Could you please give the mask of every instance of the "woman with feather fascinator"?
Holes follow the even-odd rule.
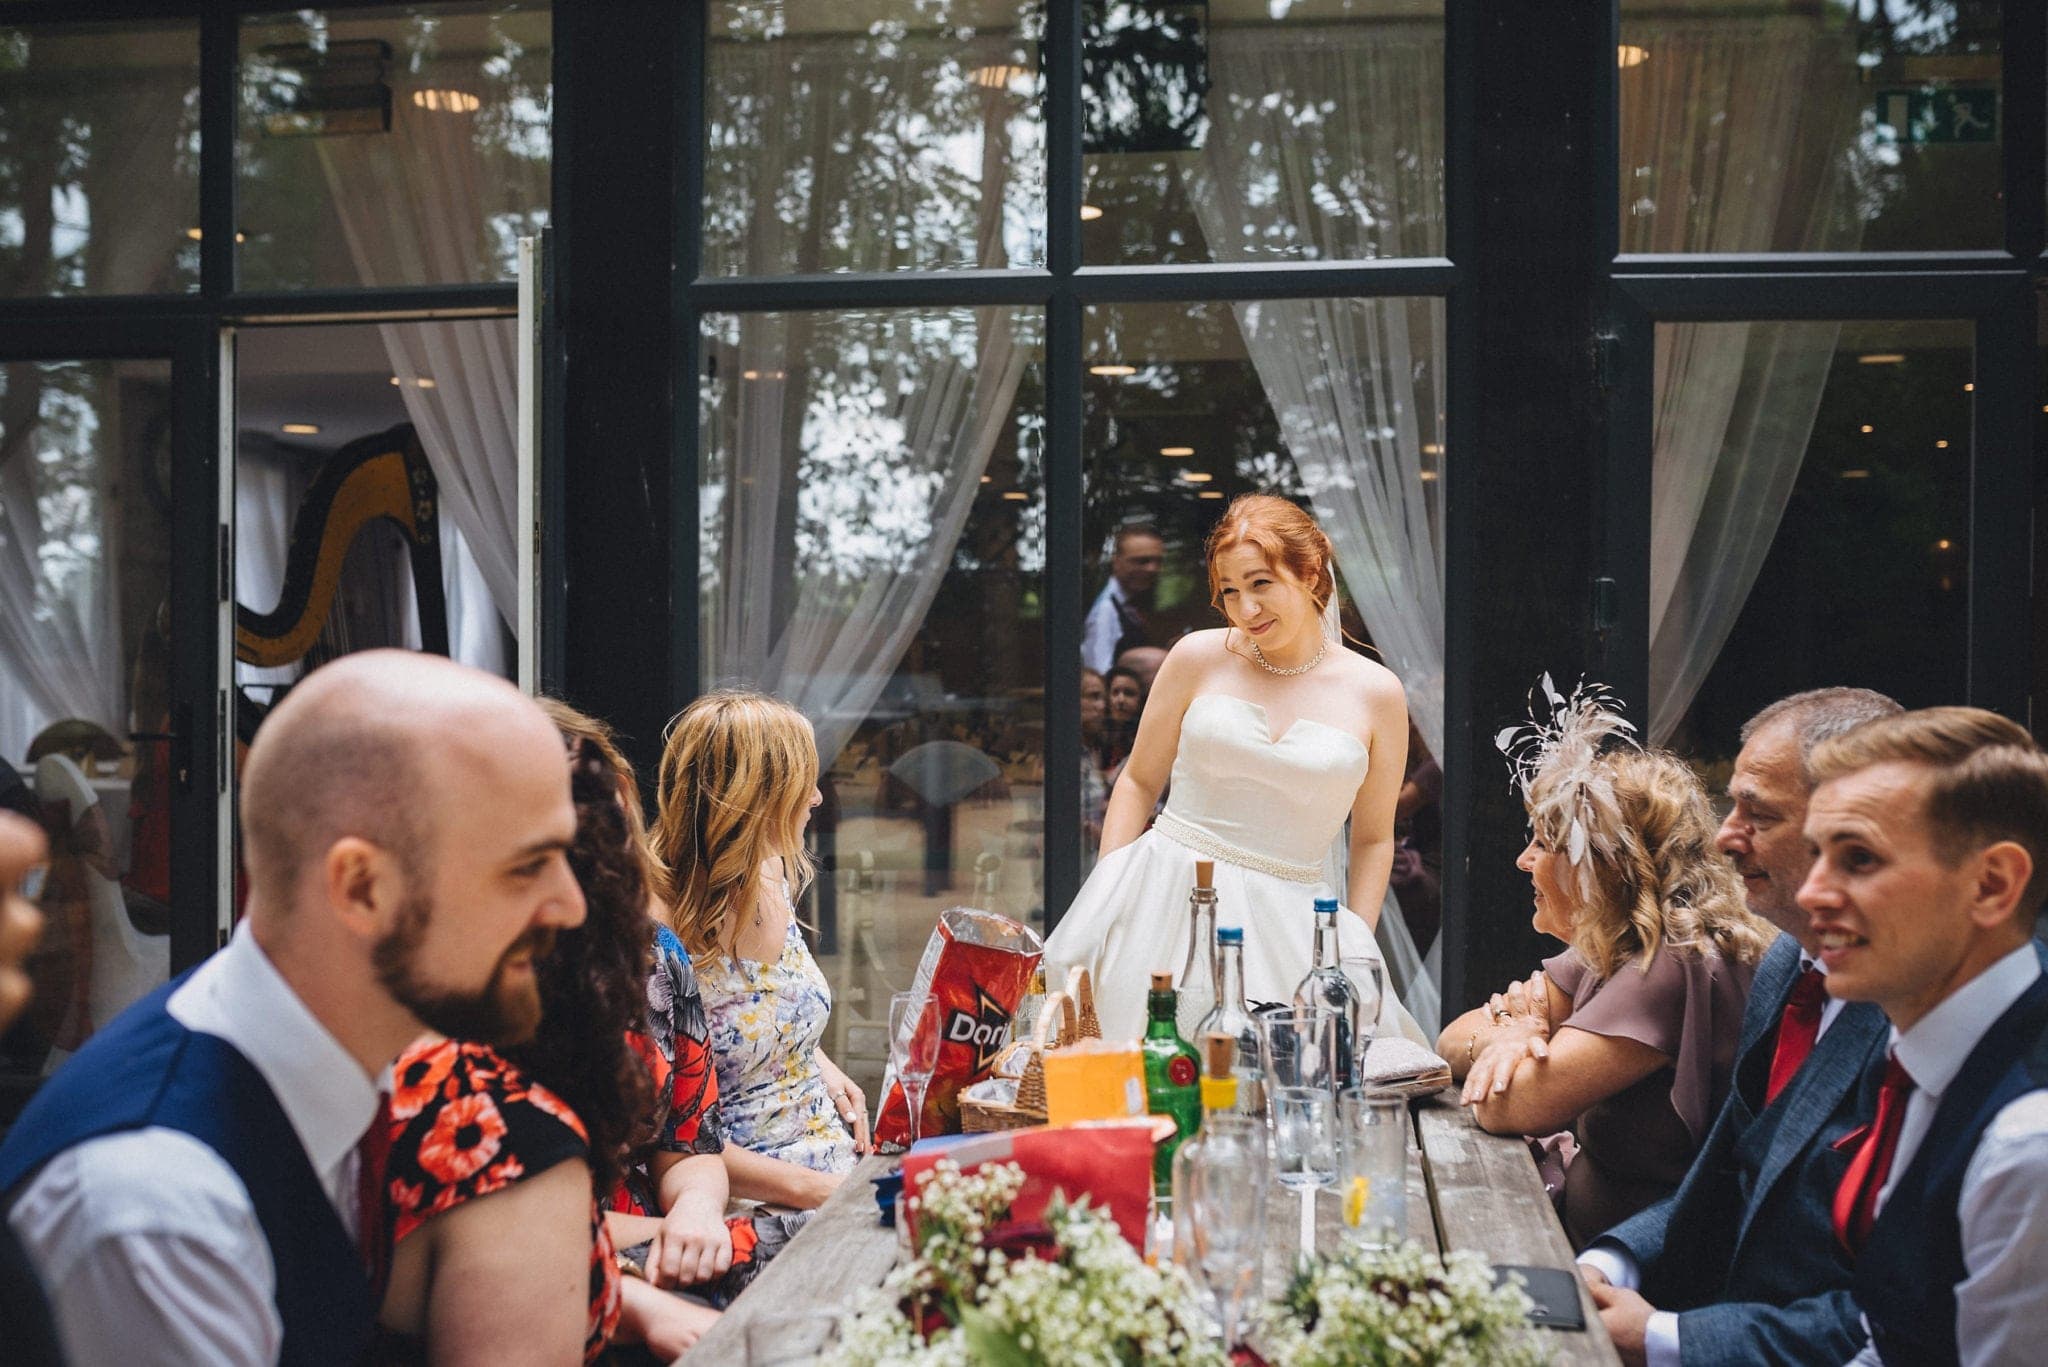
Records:
[[[1545,675],[1531,721],[1496,736],[1528,811],[1531,835],[1517,863],[1532,878],[1534,927],[1568,946],[1530,975],[1449,1024],[1437,1041],[1482,1129],[1531,1136],[1574,1248],[1676,1189],[1728,1091],[1750,979],[1774,932],[1748,912],[1740,882],[1715,845],[1716,821],[1699,777],[1675,754],[1643,747],[1605,688],[1585,685],[1562,695]]]

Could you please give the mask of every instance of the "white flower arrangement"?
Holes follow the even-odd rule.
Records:
[[[990,1164],[969,1175],[942,1159],[908,1200],[919,1216],[918,1255],[891,1274],[844,1325],[830,1361],[848,1367],[1119,1367],[1136,1362],[1221,1367],[1225,1360],[1220,1343],[1209,1334],[1192,1289],[1176,1269],[1147,1266],[1107,1214],[1082,1203],[1053,1202],[1043,1227],[1022,1228],[1004,1223],[1024,1178],[1015,1164]]]
[[[1410,1241],[1384,1251],[1369,1251],[1350,1245],[1301,1271],[1283,1298],[1269,1307],[1259,1338],[1260,1351],[1268,1362],[1296,1367],[1537,1367],[1551,1360],[1524,1319],[1532,1303],[1517,1282],[1496,1286],[1486,1259],[1471,1250],[1453,1252],[1445,1259]]]

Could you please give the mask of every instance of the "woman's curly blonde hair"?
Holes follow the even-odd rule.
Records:
[[[1626,746],[1603,751],[1591,763],[1608,801],[1580,807],[1598,827],[1584,846],[1584,878],[1576,880],[1581,903],[1573,909],[1571,944],[1600,978],[1633,960],[1644,973],[1660,948],[1687,948],[1743,963],[1755,963],[1775,933],[1748,910],[1739,877],[1715,844],[1717,826],[1702,783],[1689,765],[1668,751]],[[1531,773],[1526,791],[1534,836],[1545,848],[1564,853],[1569,836],[1556,817],[1568,807],[1556,801],[1556,785],[1580,779],[1562,768],[1543,766]]]
[[[788,704],[760,693],[720,690],[697,699],[670,723],[660,767],[658,811],[652,834],[654,852],[669,872],[669,924],[695,961],[734,957],[742,920],[756,909],[761,866],[771,857],[781,857],[793,902],[801,897],[813,874],[802,836],[821,767],[810,722]]]

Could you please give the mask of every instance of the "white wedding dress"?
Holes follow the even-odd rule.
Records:
[[[1230,695],[1210,693],[1193,698],[1184,715],[1165,809],[1141,838],[1103,858],[1045,944],[1049,982],[1058,983],[1070,964],[1089,967],[1106,1038],[1138,1038],[1145,1028],[1150,973],[1182,973],[1191,929],[1188,899],[1197,859],[1213,860],[1218,925],[1244,928],[1245,993],[1252,1002],[1288,1001],[1311,964],[1315,897],[1331,895],[1324,865],[1370,766],[1366,745],[1343,729],[1303,717],[1274,738],[1263,706]],[[1365,923],[1345,911],[1337,916],[1341,956],[1382,957]],[[1376,1033],[1420,1034],[1387,984]]]

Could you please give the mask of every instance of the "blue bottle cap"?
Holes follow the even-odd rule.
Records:
[[[1243,931],[1241,927],[1231,926],[1217,927],[1216,934],[1217,943],[1223,945],[1241,945],[1243,941]]]
[[[1339,907],[1339,900],[1333,897],[1319,897],[1314,900],[1314,911],[1319,914],[1326,912],[1335,913]]]

